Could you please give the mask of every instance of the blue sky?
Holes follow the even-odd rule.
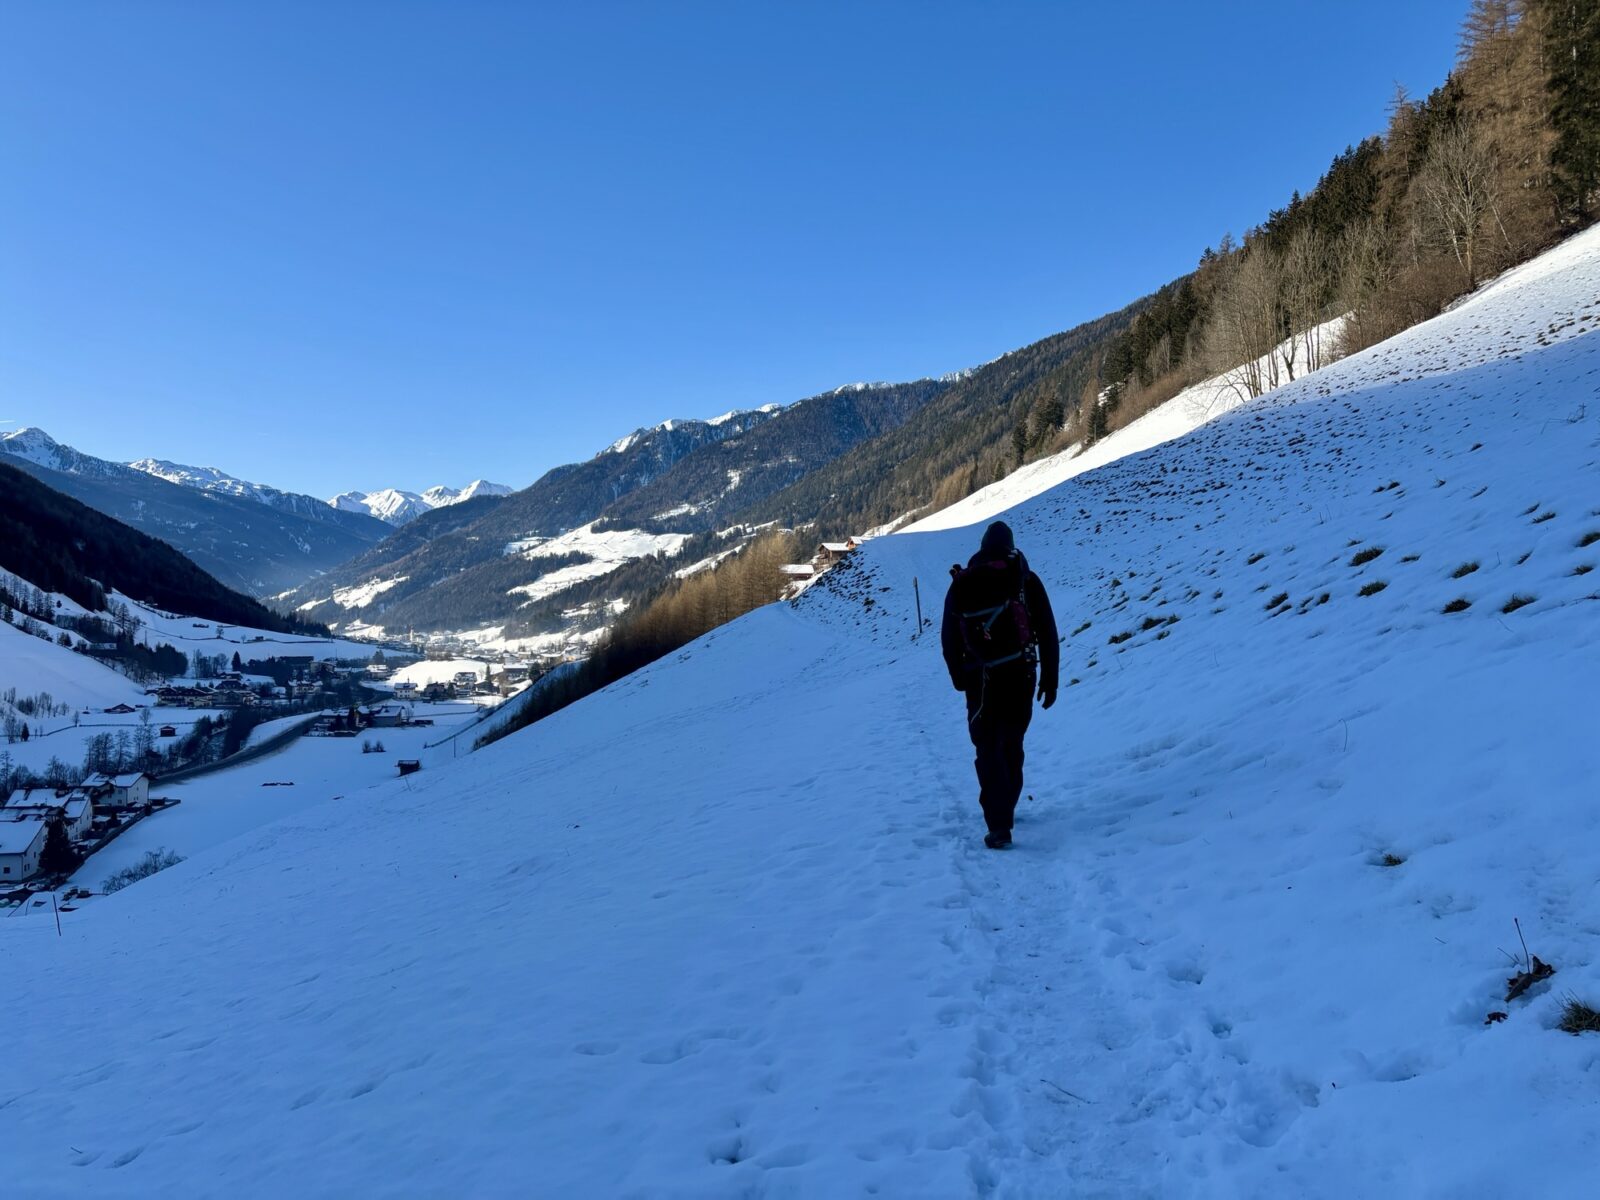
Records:
[[[0,15],[0,429],[36,424],[85,451],[111,458],[167,457],[314,494],[489,478],[523,487],[551,465],[586,457],[637,425],[795,399],[850,381],[917,378],[974,364],[1122,305],[1192,267],[1201,250],[1312,185],[1336,151],[1381,127],[1395,81],[1425,93],[1448,72],[1465,0],[1302,4],[742,3],[86,3],[14,0]]]

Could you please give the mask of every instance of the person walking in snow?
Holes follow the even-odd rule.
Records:
[[[981,804],[988,830],[983,842],[993,850],[1011,845],[1014,813],[1023,785],[1024,737],[1031,720],[1035,690],[1044,710],[1055,704],[1059,675],[1059,644],[1054,617],[1045,589],[1015,546],[1011,529],[998,520],[986,529],[979,549],[964,568],[952,565],[940,634],[944,658],[955,690],[965,693],[969,733],[975,749]]]

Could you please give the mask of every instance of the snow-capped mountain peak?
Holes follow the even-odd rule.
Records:
[[[59,469],[62,462],[62,445],[40,428],[30,426],[0,434],[0,453],[9,454],[54,469]]]
[[[147,457],[126,464],[131,468],[178,485],[209,491],[219,492],[265,502],[279,494],[279,489],[239,479],[213,466],[191,466],[161,459]]]
[[[364,512],[394,526],[400,526],[433,509],[459,503],[480,496],[505,496],[515,491],[513,487],[478,479],[459,489],[441,485],[431,487],[420,493],[387,487],[374,492],[347,491],[329,499],[328,504],[344,511]]]

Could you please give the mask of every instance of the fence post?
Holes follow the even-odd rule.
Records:
[[[917,629],[913,639],[919,639],[923,628],[923,622],[920,604],[920,590],[918,578],[914,576],[913,581],[913,585],[916,604],[916,609]]]

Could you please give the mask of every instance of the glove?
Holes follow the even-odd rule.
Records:
[[[1048,710],[1052,707],[1056,699],[1056,689],[1040,685],[1038,690],[1037,697],[1040,700],[1042,709]]]

